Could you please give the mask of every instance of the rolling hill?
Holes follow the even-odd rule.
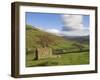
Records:
[[[80,43],[89,44],[89,36],[63,36],[64,39],[75,41]]]
[[[77,40],[77,42],[68,38],[67,40],[67,36],[65,40],[65,37],[63,37],[57,36],[47,32],[45,32],[35,27],[30,25],[26,25],[26,47],[27,53],[34,52],[36,48],[41,47],[42,47],[38,41],[40,40],[40,36],[43,35],[45,35],[49,37],[53,40],[52,44],[50,43],[49,47],[51,47],[53,49],[77,49],[77,46],[73,46],[73,44],[77,44],[84,47],[87,47],[87,44],[83,44],[78,42]],[[45,42],[45,39],[44,40]]]
[[[26,67],[44,66],[48,66],[61,65],[76,65],[85,64],[89,64],[89,45],[86,43],[80,43],[77,39],[77,41],[73,39],[65,37],[57,36],[47,32],[45,32],[42,30],[34,26],[28,25],[26,25]],[[34,60],[35,56],[34,53],[35,55],[36,48],[43,47],[40,42],[41,42],[41,38],[43,42],[43,43],[48,42],[49,46],[48,47],[52,48],[53,51],[57,51],[56,50],[59,52],[59,50],[61,51],[60,56],[62,57],[53,58],[49,58],[38,60]],[[66,53],[61,53],[64,51]],[[55,52],[53,52],[54,55]],[[47,40],[50,39],[52,40]],[[58,55],[60,54],[55,54]],[[41,37],[42,35],[42,39]]]

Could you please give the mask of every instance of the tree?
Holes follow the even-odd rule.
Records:
[[[50,35],[46,34],[42,34],[38,35],[39,40],[38,38],[37,43],[41,45],[43,47],[48,47],[53,44],[54,44],[55,41]]]

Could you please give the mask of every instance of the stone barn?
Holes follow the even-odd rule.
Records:
[[[55,57],[56,59],[57,55],[53,55],[52,50],[53,49],[49,48],[45,47],[46,48],[37,48],[36,51],[36,60],[48,58],[54,58]]]

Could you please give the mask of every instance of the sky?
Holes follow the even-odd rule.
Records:
[[[85,36],[89,35],[89,17],[91,16],[87,15],[81,15],[77,14],[79,15],[71,14],[63,14],[47,13],[40,13],[26,12],[25,16],[26,24],[28,24],[36,27],[47,32],[62,36]]]

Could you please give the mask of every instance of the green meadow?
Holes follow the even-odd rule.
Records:
[[[31,26],[32,25],[26,25],[26,67],[44,66],[53,66],[68,65],[76,65],[89,64],[89,47],[88,40],[85,40],[85,42],[81,43],[80,42],[68,39],[64,39],[63,37],[56,36],[52,34],[42,31],[36,28]],[[35,60],[35,56],[36,48],[39,48],[43,46],[40,43],[40,39],[41,35],[46,35],[50,37],[47,37],[47,39],[43,39],[44,41],[48,39],[48,38],[52,39],[53,40],[48,40],[48,45],[49,43],[48,47],[49,47],[54,51],[53,54],[54,55],[60,55],[60,57],[52,58],[48,58],[37,60]],[[61,49],[65,51],[66,52],[62,52],[61,54],[61,52],[56,54],[55,51],[56,50],[58,50]]]
[[[79,53],[73,53],[65,54],[61,54],[61,57],[59,58],[48,58],[50,59],[46,58],[48,59],[34,60],[33,58],[33,54],[31,54],[27,55],[26,60],[27,61],[26,64],[27,67],[42,66],[50,66],[63,65],[78,65],[85,64],[89,64],[89,53],[87,52],[81,52]]]

